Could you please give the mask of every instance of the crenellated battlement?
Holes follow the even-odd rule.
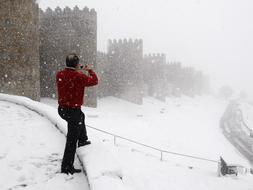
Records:
[[[124,38],[126,39],[121,39],[115,40],[117,39],[112,39],[108,40],[108,54],[114,53],[115,50],[120,50],[126,52],[131,52],[136,51],[137,54],[141,53],[142,55],[143,47],[143,43],[142,39],[132,39],[130,38],[128,39]]]
[[[77,6],[76,6],[72,9],[68,6],[63,9],[59,8],[61,7],[56,7],[54,10],[50,8],[47,8],[44,12],[41,8],[40,11],[40,17],[45,18],[60,17],[58,18],[73,17],[79,16],[78,17],[92,18],[96,19],[96,16],[97,14],[94,8],[90,9],[87,7],[83,7],[85,8],[81,9]]]
[[[152,54],[145,54],[144,57],[144,62],[148,63],[146,64],[150,63],[165,64],[166,64],[166,54],[162,53],[154,53]]]
[[[171,61],[166,63],[168,66],[172,66],[176,67],[181,68],[181,62],[174,61]]]
[[[149,58],[147,59],[152,58],[150,59],[155,58],[160,58],[162,59],[166,58],[166,54],[162,53],[155,53],[151,54],[146,54],[145,53],[144,58]]]
[[[132,44],[136,44],[134,45],[139,44],[143,44],[143,40],[141,39],[130,39],[132,38],[126,39],[127,38],[123,39],[117,39],[119,40],[115,39],[109,39],[108,42],[109,45],[119,45],[128,44],[126,45]]]

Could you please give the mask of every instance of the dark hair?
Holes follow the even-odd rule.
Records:
[[[67,67],[71,67],[75,68],[79,62],[79,57],[74,53],[70,53],[72,54],[67,55],[66,60],[66,65]]]

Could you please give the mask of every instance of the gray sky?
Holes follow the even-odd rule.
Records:
[[[143,39],[144,45],[144,53],[166,53],[168,61],[179,61],[186,66],[193,66],[197,69],[202,70],[210,76],[211,82],[215,88],[225,84],[233,86],[235,90],[248,89],[247,91],[253,95],[253,77],[252,73],[253,65],[253,24],[252,20],[253,16],[253,0],[39,0],[40,6],[43,9],[49,6],[54,9],[57,6],[63,7],[67,6],[72,7],[76,5],[83,7],[95,8],[98,14],[98,50],[102,51],[106,51],[107,39],[118,38],[139,38]]]

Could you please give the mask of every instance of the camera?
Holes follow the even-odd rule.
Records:
[[[81,65],[80,68],[82,69],[86,67],[86,65]]]

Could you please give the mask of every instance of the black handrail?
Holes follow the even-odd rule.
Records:
[[[87,127],[100,132],[110,135],[114,137],[114,145],[116,145],[116,138],[119,138],[130,142],[136,144],[152,149],[160,152],[161,154],[160,160],[162,161],[163,159],[163,153],[171,154],[184,157],[187,157],[200,160],[206,161],[210,162],[219,163],[219,161],[205,158],[191,155],[179,153],[165,150],[148,145],[138,142],[134,140],[129,139],[115,134],[102,130],[88,125],[86,125]]]

